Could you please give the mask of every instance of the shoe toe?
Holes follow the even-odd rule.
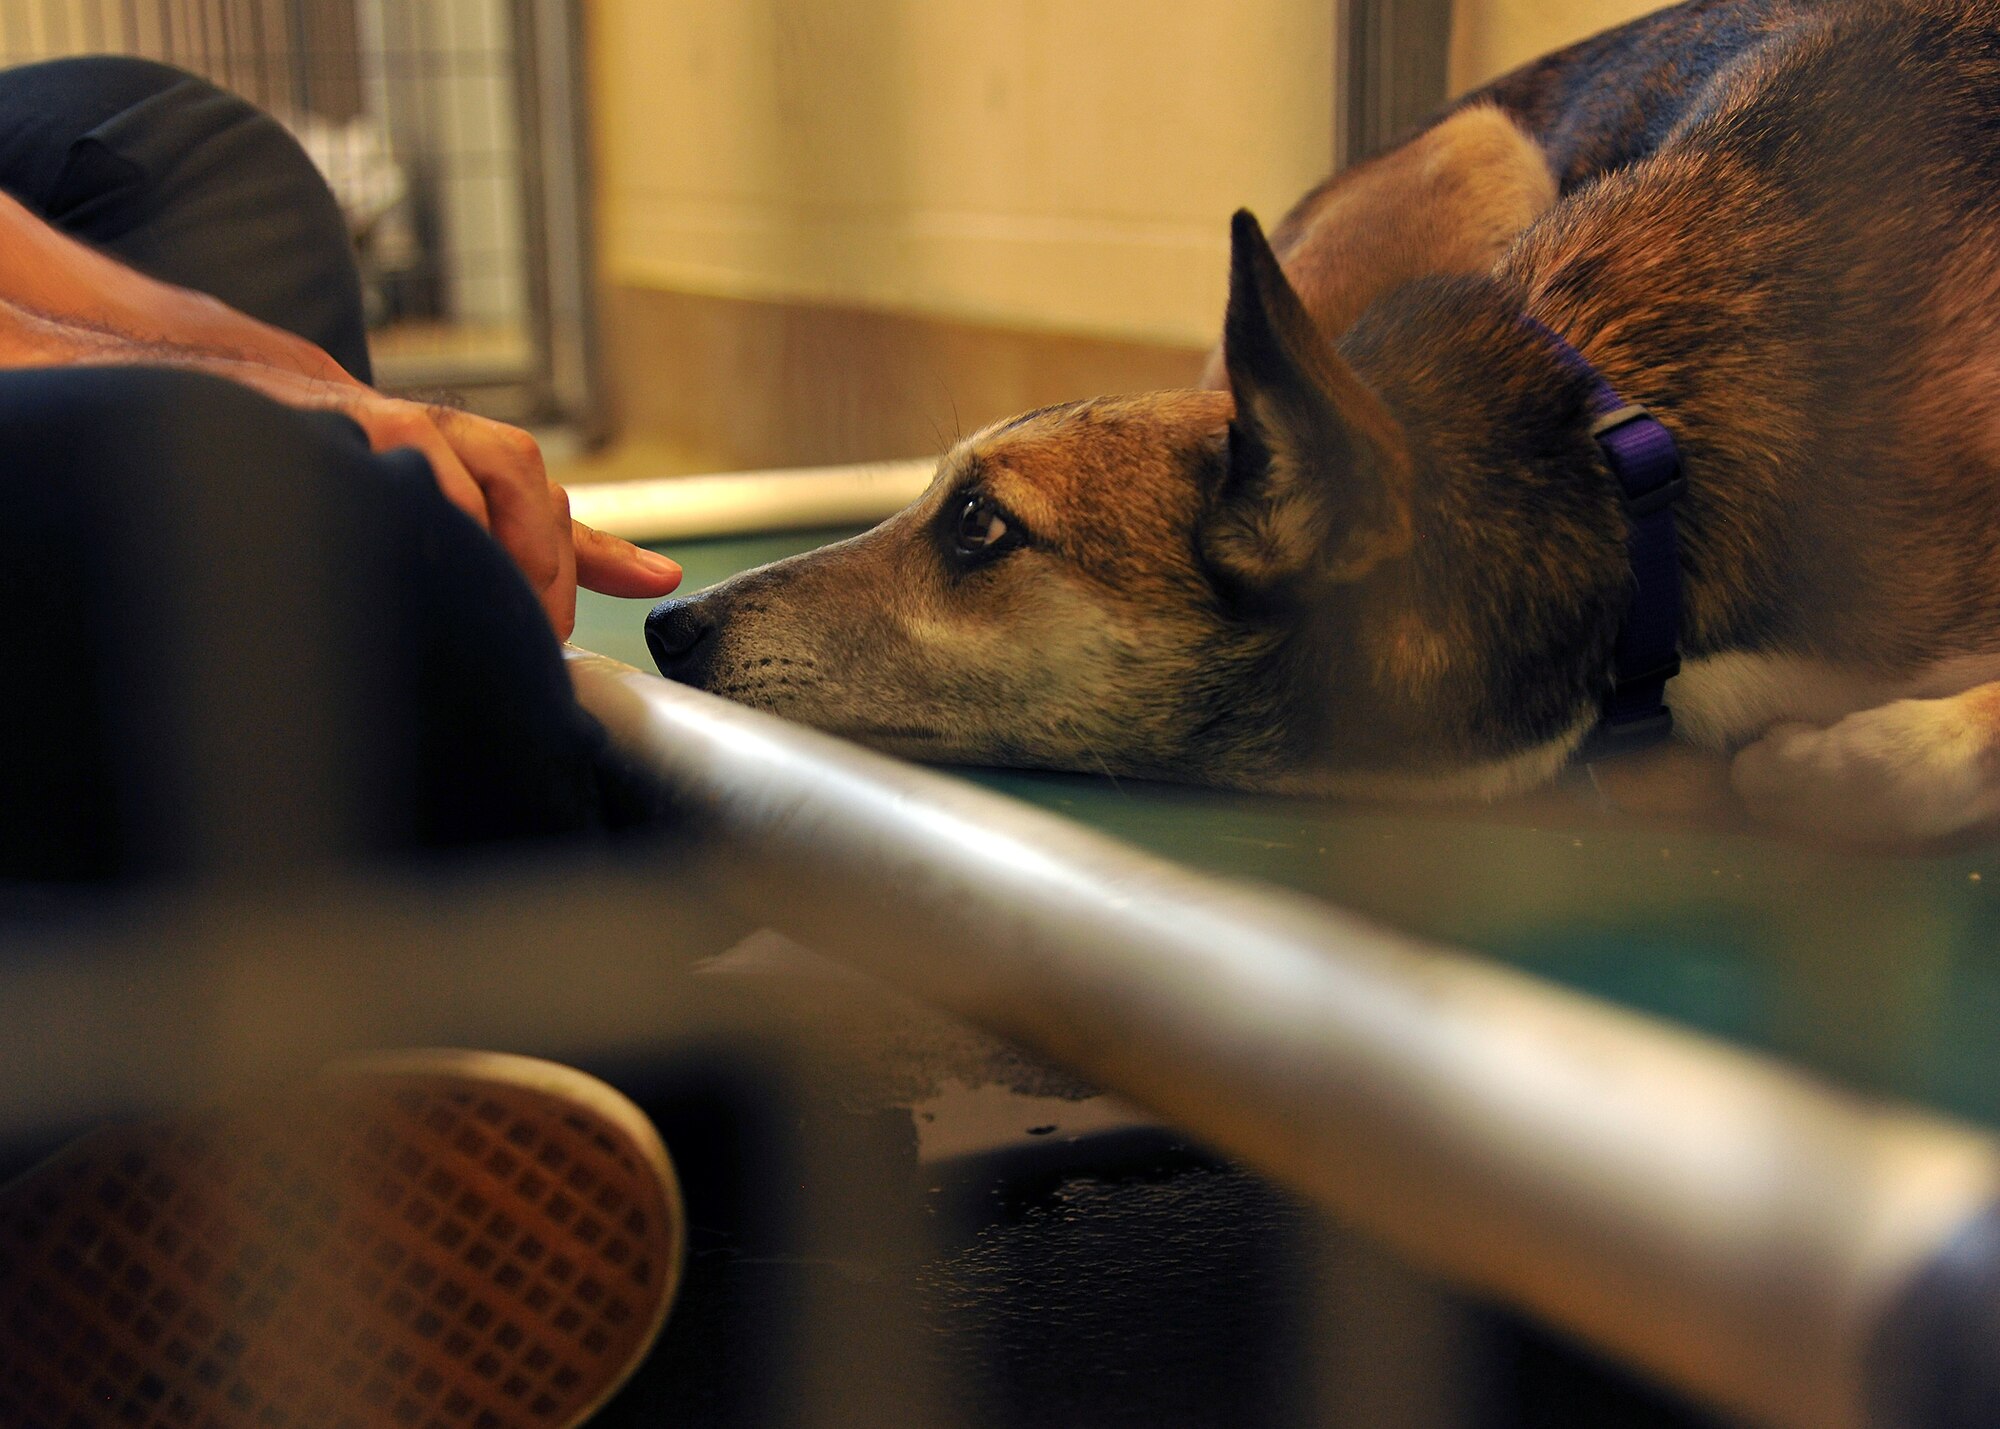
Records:
[[[0,1193],[0,1423],[280,1429],[296,1426],[409,1426],[413,1429],[558,1429],[580,1424],[631,1375],[660,1329],[677,1282],[686,1227],[670,1164],[642,1115],[614,1091],[577,1073],[524,1059],[441,1052],[355,1064],[256,1106],[97,1131]]]

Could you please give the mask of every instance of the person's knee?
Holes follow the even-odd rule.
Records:
[[[122,111],[184,83],[212,89],[207,81],[190,72],[160,61],[125,55],[97,54],[50,59],[20,66],[7,71],[8,84],[31,92],[44,104],[58,109],[71,106],[92,116]],[[102,122],[101,118],[91,117],[87,124]]]
[[[106,119],[152,101],[159,101],[166,111],[212,108],[218,127],[226,127],[248,115],[268,116],[252,102],[196,73],[164,62],[129,55],[95,54],[42,61],[7,71],[8,83],[24,86],[58,111],[73,107],[86,127],[95,127]]]
[[[252,137],[257,143],[256,161],[266,173],[278,173],[310,189],[316,196],[326,193],[326,181],[292,131],[269,112],[237,92],[222,87],[201,76],[148,61],[136,61],[161,74],[144,81],[159,83],[150,95],[149,123],[174,133],[193,147],[222,134]]]
[[[142,107],[179,85],[203,83],[179,69],[148,60],[122,56],[82,56],[43,61],[0,71],[0,186],[45,217],[54,217],[59,206],[75,206],[80,178],[74,158],[79,142],[119,116]],[[121,174],[98,177],[98,187],[125,177]]]
[[[91,56],[52,64],[72,63],[80,67],[74,78],[80,93],[118,104],[122,112],[145,105],[147,128],[175,136],[176,145],[189,153],[224,135],[254,146],[255,163],[266,179],[279,176],[319,199],[327,192],[325,179],[292,132],[273,115],[241,95],[196,74],[163,63],[123,56]]]
[[[148,59],[115,55],[93,55],[46,61],[5,72],[4,108],[29,108],[38,112],[40,128],[54,131],[62,149],[89,138],[143,170],[164,170],[171,158],[198,152],[226,139],[233,168],[254,167],[263,186],[276,185],[279,198],[295,194],[298,206],[282,205],[294,222],[299,211],[315,214],[334,213],[324,177],[291,131],[276,118],[247,99],[189,71]],[[49,205],[58,209],[74,206],[91,195],[50,193]],[[82,176],[73,162],[66,176],[73,182]],[[344,227],[336,236],[345,245]]]

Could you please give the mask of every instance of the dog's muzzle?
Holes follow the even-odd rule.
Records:
[[[670,680],[704,688],[712,671],[718,641],[716,637],[718,622],[709,603],[699,596],[666,599],[652,609],[645,622],[646,641],[660,672]]]

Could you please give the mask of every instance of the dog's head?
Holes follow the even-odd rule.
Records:
[[[647,639],[663,674],[903,754],[930,759],[1135,772],[1168,770],[1187,750],[1187,730],[1228,700],[1247,651],[1232,647],[1233,624],[1220,609],[1193,537],[1205,495],[1220,479],[1231,407],[1225,394],[1191,391],[1079,402],[1028,414],[966,438],[942,459],[930,489],[914,504],[864,535],[735,577],[700,594],[658,606],[647,621]]]
[[[1225,341],[1230,391],[1171,391],[1063,404],[993,425],[956,445],[919,501],[867,533],[658,606],[646,622],[650,648],[667,676],[916,758],[1146,775],[1250,787],[1363,788],[1488,762],[1547,739],[1470,737],[1463,727],[1489,663],[1414,601],[1413,456],[1400,424],[1314,327],[1252,218],[1237,217]]]

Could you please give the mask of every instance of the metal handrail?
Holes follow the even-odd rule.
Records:
[[[2000,1147],[1987,1135],[1914,1109],[1842,1095],[1778,1064],[1281,893],[1205,877],[1014,801],[582,652],[571,652],[577,692],[623,750],[664,781],[707,847],[709,890],[755,918],[1125,1094],[1451,1278],[1540,1314],[1708,1401],[1774,1425],[1834,1429],[1907,1422],[1898,1386],[1992,1372],[1985,1364],[1893,1364],[1912,1307],[1987,1224],[2000,1187]]]

